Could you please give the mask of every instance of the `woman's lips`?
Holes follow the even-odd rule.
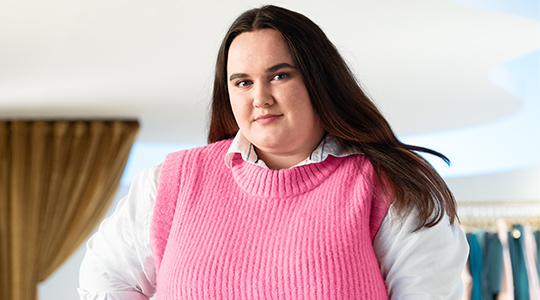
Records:
[[[265,125],[269,124],[276,120],[278,118],[282,116],[283,115],[271,114],[267,114],[265,115],[261,115],[256,118],[255,121],[260,124]]]

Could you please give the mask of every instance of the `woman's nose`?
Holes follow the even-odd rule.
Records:
[[[260,108],[273,105],[274,101],[274,100],[271,89],[267,85],[261,84],[260,84],[255,87],[254,91],[253,100],[253,106],[259,108]]]

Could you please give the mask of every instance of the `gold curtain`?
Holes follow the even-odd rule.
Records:
[[[53,273],[84,241],[105,214],[113,199],[124,169],[139,126],[138,121],[0,121],[0,298],[12,300],[37,300],[37,284]]]

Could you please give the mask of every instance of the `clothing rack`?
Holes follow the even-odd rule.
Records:
[[[468,230],[472,230],[476,228],[483,228],[487,230],[496,229],[496,223],[498,219],[504,219],[508,225],[515,224],[529,224],[533,230],[540,230],[540,200],[516,200],[514,201],[458,201],[458,214],[461,226]]]

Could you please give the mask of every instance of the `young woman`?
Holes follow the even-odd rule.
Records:
[[[114,215],[104,221],[98,233],[89,240],[87,253],[81,269],[79,293],[82,299],[147,299],[156,293],[161,299],[461,299],[462,289],[460,275],[467,257],[468,245],[456,221],[456,204],[450,191],[438,174],[416,151],[422,151],[447,159],[435,151],[401,143],[373,103],[363,92],[336,49],[317,25],[303,15],[276,6],[265,6],[243,13],[231,26],[221,46],[217,61],[208,146],[171,154],[162,165],[145,170],[136,177],[129,193],[120,203]]]

